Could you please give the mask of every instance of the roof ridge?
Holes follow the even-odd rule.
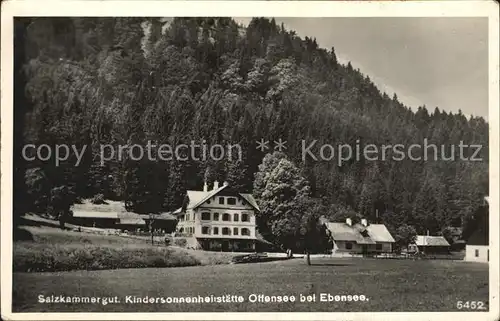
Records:
[[[207,191],[208,194],[205,196],[192,207],[194,209],[196,208],[205,202],[212,197],[216,195],[221,191],[227,187],[229,185],[224,185],[215,190]],[[202,192],[204,192],[203,190]]]

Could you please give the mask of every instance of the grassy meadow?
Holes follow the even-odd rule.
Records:
[[[229,264],[235,255],[241,255],[241,253],[213,252],[207,252],[184,249],[176,246],[165,246],[159,239],[155,240],[155,245],[151,245],[150,237],[132,237],[113,235],[105,235],[82,232],[77,232],[70,230],[61,230],[54,221],[38,217],[30,217],[15,232],[13,267],[14,272],[47,272],[81,270],[94,270],[128,268],[164,267]]]
[[[13,312],[61,312],[65,311],[114,312],[171,312],[276,311],[346,311],[457,311],[457,301],[483,301],[488,308],[488,264],[453,261],[424,260],[420,261],[405,260],[313,258],[313,266],[307,266],[303,259],[250,264],[197,266],[180,268],[155,268],[96,271],[78,271],[51,273],[14,273]],[[323,293],[338,294],[364,295],[369,299],[363,302],[338,302],[250,303],[247,299],[251,293],[269,295],[306,295]],[[126,295],[162,297],[221,295],[242,295],[246,301],[242,303],[165,304],[132,304],[126,302]],[[113,297],[117,295],[120,303],[104,305],[96,304],[38,303],[36,298],[40,295],[67,295]]]
[[[62,230],[53,226],[40,225],[36,226],[23,226],[17,232],[14,245],[13,312],[156,312],[281,311],[450,311],[456,311],[457,301],[482,301],[488,308],[488,265],[452,260],[402,260],[355,258],[313,258],[311,267],[303,259],[247,264],[228,264],[236,253],[223,253],[188,250],[173,246],[151,245],[148,238],[133,238],[111,235],[102,235]],[[165,304],[133,304],[126,301],[126,296],[178,297],[183,296],[242,295],[246,299],[241,303]],[[53,295],[108,297],[118,296],[119,303],[113,304],[53,303],[38,303],[38,295],[48,296]],[[249,303],[248,298],[249,294],[278,295],[316,295],[317,302],[271,303]],[[318,302],[320,293],[362,295],[368,298],[363,302]]]
[[[94,270],[128,268],[189,266],[200,265],[200,261],[188,253],[179,249],[161,246],[153,246],[145,240],[128,238],[118,236],[93,234],[69,231],[44,226],[38,227],[31,226],[21,228],[33,236],[33,240],[14,241],[13,271],[18,272],[47,272],[81,270]]]

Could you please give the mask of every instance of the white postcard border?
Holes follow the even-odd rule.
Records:
[[[499,309],[499,196],[499,30],[498,2],[493,1],[403,1],[351,2],[335,1],[118,1],[12,1],[2,2],[1,91],[1,179],[1,299],[1,314],[7,320],[113,320],[117,319],[130,320],[195,320],[210,319],[233,320],[398,320],[409,320],[498,320],[500,316]],[[249,313],[245,312],[203,313],[12,313],[12,203],[13,103],[13,18],[22,16],[221,16],[244,17],[262,16],[289,17],[489,17],[489,115],[490,135],[489,139],[490,175],[490,254],[489,270],[490,312],[413,312],[409,313],[397,312],[385,312],[279,313]]]

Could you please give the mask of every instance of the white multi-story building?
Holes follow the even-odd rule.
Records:
[[[185,206],[174,212],[178,219],[176,234],[187,237],[189,246],[208,250],[231,251],[255,251],[256,229],[256,213],[260,210],[252,194],[242,193],[234,190],[226,183],[219,187],[219,183],[216,181],[212,190],[208,190],[206,182],[202,191],[187,191],[188,202]]]

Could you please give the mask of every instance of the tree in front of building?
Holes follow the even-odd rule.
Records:
[[[394,251],[396,252],[400,252],[402,248],[407,248],[409,244],[411,244],[415,242],[416,241],[417,233],[416,229],[412,226],[410,225],[404,224],[397,228],[395,238],[395,247]]]
[[[61,229],[64,229],[65,224],[72,215],[70,208],[74,201],[74,195],[67,186],[59,186],[52,189],[50,193],[50,213],[55,219],[59,220]]]
[[[254,184],[254,194],[261,210],[257,217],[257,226],[261,234],[270,241],[286,249],[290,256],[292,251],[301,250],[306,252],[308,264],[310,264],[310,251],[315,250],[322,240],[327,238],[325,230],[319,222],[320,211],[316,211],[318,202],[310,197],[310,188],[308,182],[301,176],[300,171],[283,153],[276,152],[265,156],[262,163],[259,167]]]
[[[31,168],[26,171],[25,178],[26,194],[29,206],[28,210],[35,213],[45,213],[49,205],[50,183],[47,178],[45,174],[41,168]]]

